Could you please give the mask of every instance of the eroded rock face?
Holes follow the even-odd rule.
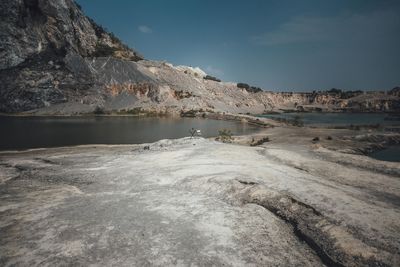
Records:
[[[134,60],[138,60],[142,58],[134,51],[129,49],[111,34],[106,32],[83,14],[79,7],[71,0],[58,0],[54,1],[42,0],[6,0],[1,3],[2,16],[2,21],[0,25],[2,42],[2,50],[0,53],[0,69],[5,69],[17,66],[28,58],[48,50],[58,51],[64,54],[70,51],[75,52],[83,57],[93,55],[100,46],[107,47],[114,49],[118,57]]]
[[[140,55],[123,44],[114,36],[106,32],[102,27],[97,25],[90,19],[86,17],[73,0],[5,0],[0,3],[0,14],[1,18],[0,25],[0,77],[1,81],[0,94],[0,112],[15,112],[40,108],[57,103],[68,101],[74,98],[78,98],[93,86],[94,77],[84,58],[96,56],[111,56],[117,58],[136,61],[142,59]]]

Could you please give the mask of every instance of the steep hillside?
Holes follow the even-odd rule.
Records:
[[[14,112],[39,108],[68,101],[72,95],[79,96],[84,91],[93,87],[94,80],[83,58],[89,57],[110,56],[117,58],[136,61],[142,59],[138,53],[120,42],[113,34],[108,33],[101,27],[85,16],[79,7],[71,0],[5,0],[0,2],[0,78],[1,82],[0,95],[0,111],[7,112]]]

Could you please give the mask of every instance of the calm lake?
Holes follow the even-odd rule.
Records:
[[[0,116],[0,150],[64,146],[86,144],[133,144],[153,142],[163,139],[179,138],[190,136],[189,131],[192,127],[196,129],[200,129],[203,137],[210,137],[217,136],[220,129],[230,129],[233,135],[240,135],[255,132],[258,128],[245,123],[197,118],[168,118],[146,117],[142,118],[136,117],[103,117],[99,116],[87,117],[18,117]]]
[[[398,145],[394,145],[382,150],[371,153],[369,156],[376,159],[386,161],[400,162],[400,146]]]
[[[303,121],[305,125],[352,125],[370,125],[374,124],[389,125],[400,125],[400,120],[393,120],[394,116],[383,113],[283,113],[281,114],[274,114],[260,115],[261,117],[274,118],[281,118],[290,120],[298,116]],[[397,119],[400,119],[398,116]]]

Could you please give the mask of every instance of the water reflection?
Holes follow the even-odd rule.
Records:
[[[259,130],[255,127],[245,123],[197,118],[179,118],[168,117],[164,118],[150,117],[94,117],[9,117],[0,117],[0,149],[19,149],[87,144],[132,144],[152,142],[163,139],[170,138],[179,138],[191,135],[189,132],[190,128],[200,129],[204,137],[209,137],[216,136],[219,130],[225,128],[231,130],[233,134],[238,135],[250,133]]]

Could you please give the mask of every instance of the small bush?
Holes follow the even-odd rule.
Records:
[[[215,139],[218,141],[220,141],[224,143],[231,143],[233,140],[232,134],[230,130],[226,129],[221,129],[223,130],[219,130],[219,136]]]
[[[98,115],[105,114],[105,112],[103,107],[97,106],[93,112],[94,114]]]
[[[186,92],[182,90],[175,90],[175,97],[180,100],[180,99],[189,98],[195,96],[190,92]]]
[[[135,115],[137,115],[141,113],[142,109],[141,107],[137,107],[126,111],[126,114]]]
[[[106,57],[113,56],[115,51],[118,50],[115,48],[102,43],[98,42],[96,45],[95,51],[93,52],[92,56],[95,57]]]
[[[210,75],[205,75],[207,76],[203,77],[203,79],[208,80],[212,80],[217,82],[221,82],[221,80],[215,77]]]
[[[140,115],[142,112],[142,108],[140,107],[136,107],[132,109],[122,109],[117,111],[116,113],[119,115]]]
[[[329,140],[333,140],[334,139],[330,136],[326,136],[328,137],[325,139]]]
[[[342,94],[343,91],[341,89],[333,88],[329,90],[326,92],[333,94],[340,94],[338,95]]]
[[[254,139],[253,137],[251,144],[250,142],[250,146],[256,146],[264,144],[265,142],[269,142],[270,141],[269,137],[264,137],[258,140],[254,140]]]
[[[192,109],[193,110],[185,111],[181,111],[180,116],[183,117],[196,117],[197,111]]]
[[[311,140],[314,142],[316,142],[320,141],[320,138],[319,137],[315,137]]]
[[[250,84],[242,83],[237,83],[237,87],[243,89],[245,89],[247,92],[252,93],[262,92],[263,90],[261,88],[253,86],[248,85]]]
[[[256,93],[264,91],[261,89],[261,88],[253,86],[251,86],[250,89],[246,90],[251,93]]]
[[[250,87],[248,84],[244,83],[237,83],[237,87],[240,88],[245,89],[249,89]]]

